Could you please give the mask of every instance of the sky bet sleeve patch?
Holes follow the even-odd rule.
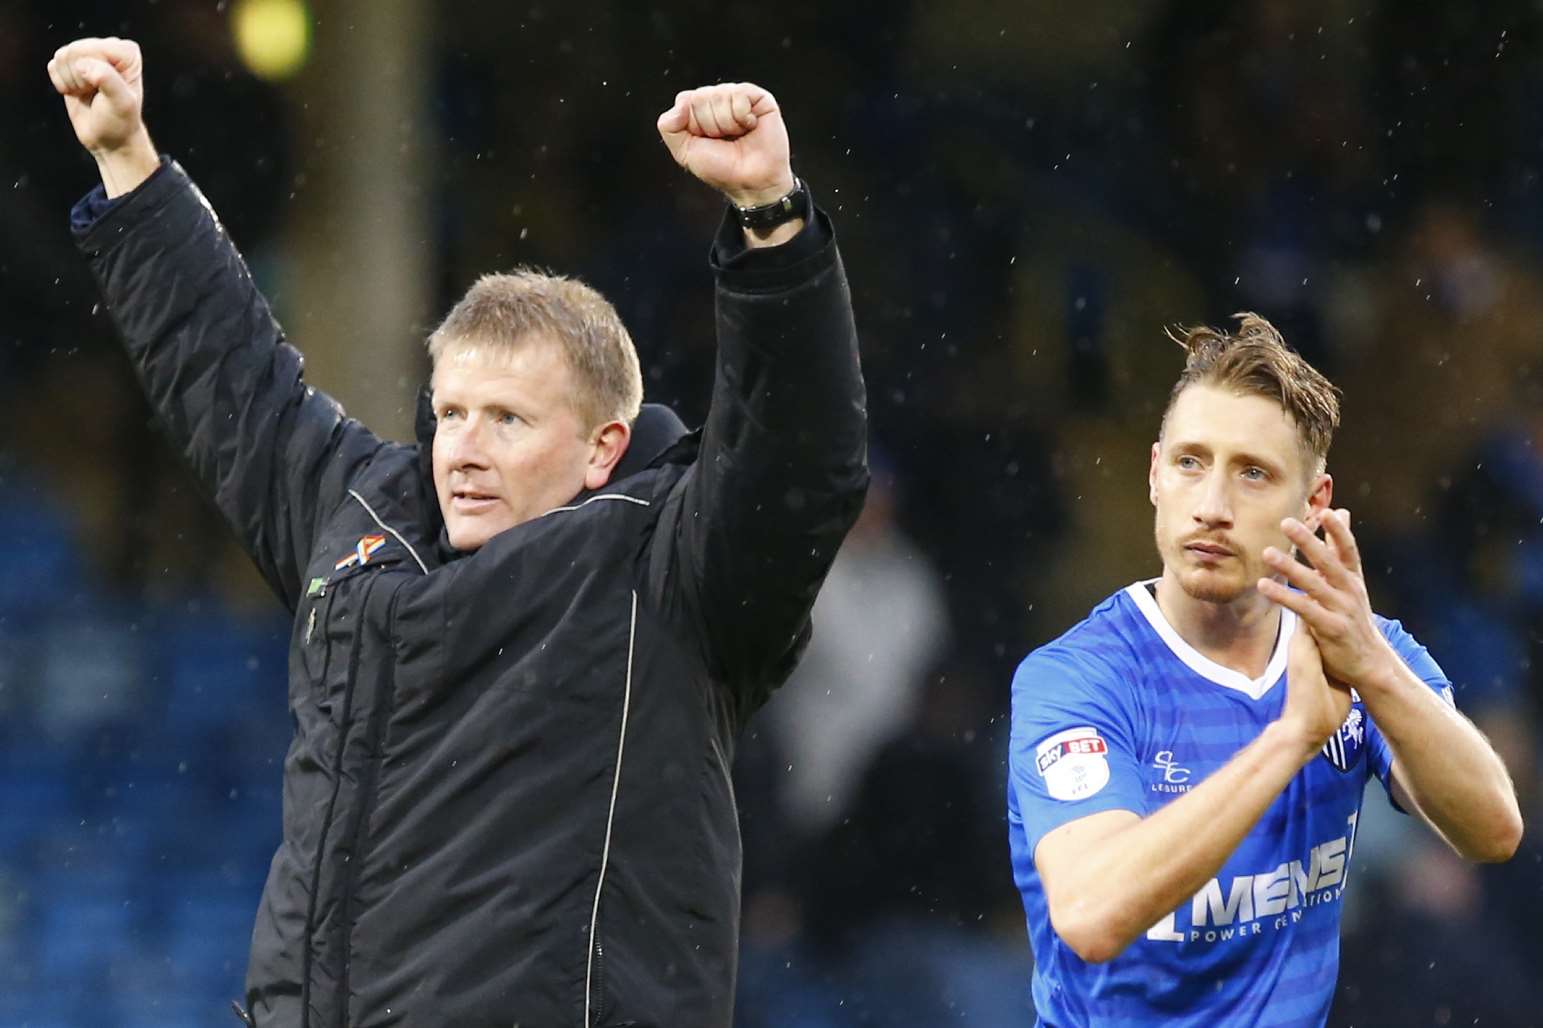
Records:
[[[1035,766],[1052,798],[1064,801],[1080,800],[1097,794],[1110,780],[1110,769],[1107,758],[1108,746],[1094,727],[1084,726],[1061,731],[1043,741],[1036,747]]]

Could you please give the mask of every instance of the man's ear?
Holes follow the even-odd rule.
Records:
[[[1332,501],[1333,489],[1332,475],[1321,472],[1314,476],[1306,501],[1306,509],[1303,523],[1311,532],[1317,532],[1321,525],[1321,520],[1325,512],[1329,510]]]
[[[1156,485],[1161,444],[1159,440],[1152,444],[1149,468],[1149,500],[1155,508],[1157,502]]]
[[[584,485],[586,489],[598,489],[607,484],[617,464],[625,453],[630,441],[631,427],[623,421],[614,420],[606,423],[596,430],[588,463],[585,472]]]

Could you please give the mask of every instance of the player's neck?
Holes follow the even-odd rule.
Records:
[[[1263,674],[1274,652],[1280,625],[1280,610],[1252,589],[1231,602],[1211,602],[1191,596],[1174,577],[1166,572],[1157,584],[1157,603],[1164,617],[1183,640],[1209,659],[1253,679]]]

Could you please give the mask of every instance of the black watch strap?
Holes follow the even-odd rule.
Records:
[[[802,180],[795,176],[793,190],[771,203],[747,207],[733,205],[740,225],[745,229],[755,231],[765,231],[795,219],[808,217],[810,205],[809,196]]]

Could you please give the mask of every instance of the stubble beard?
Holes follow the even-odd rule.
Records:
[[[1180,586],[1192,599],[1213,604],[1231,604],[1245,593],[1246,587],[1238,577],[1198,568],[1187,568],[1180,571],[1177,576]]]
[[[1216,569],[1204,568],[1192,562],[1187,553],[1178,543],[1158,538],[1158,548],[1166,568],[1172,571],[1181,589],[1193,600],[1214,604],[1231,604],[1247,592],[1251,582],[1243,572],[1234,572],[1232,568]],[[1241,559],[1235,556],[1231,560],[1241,563]]]

